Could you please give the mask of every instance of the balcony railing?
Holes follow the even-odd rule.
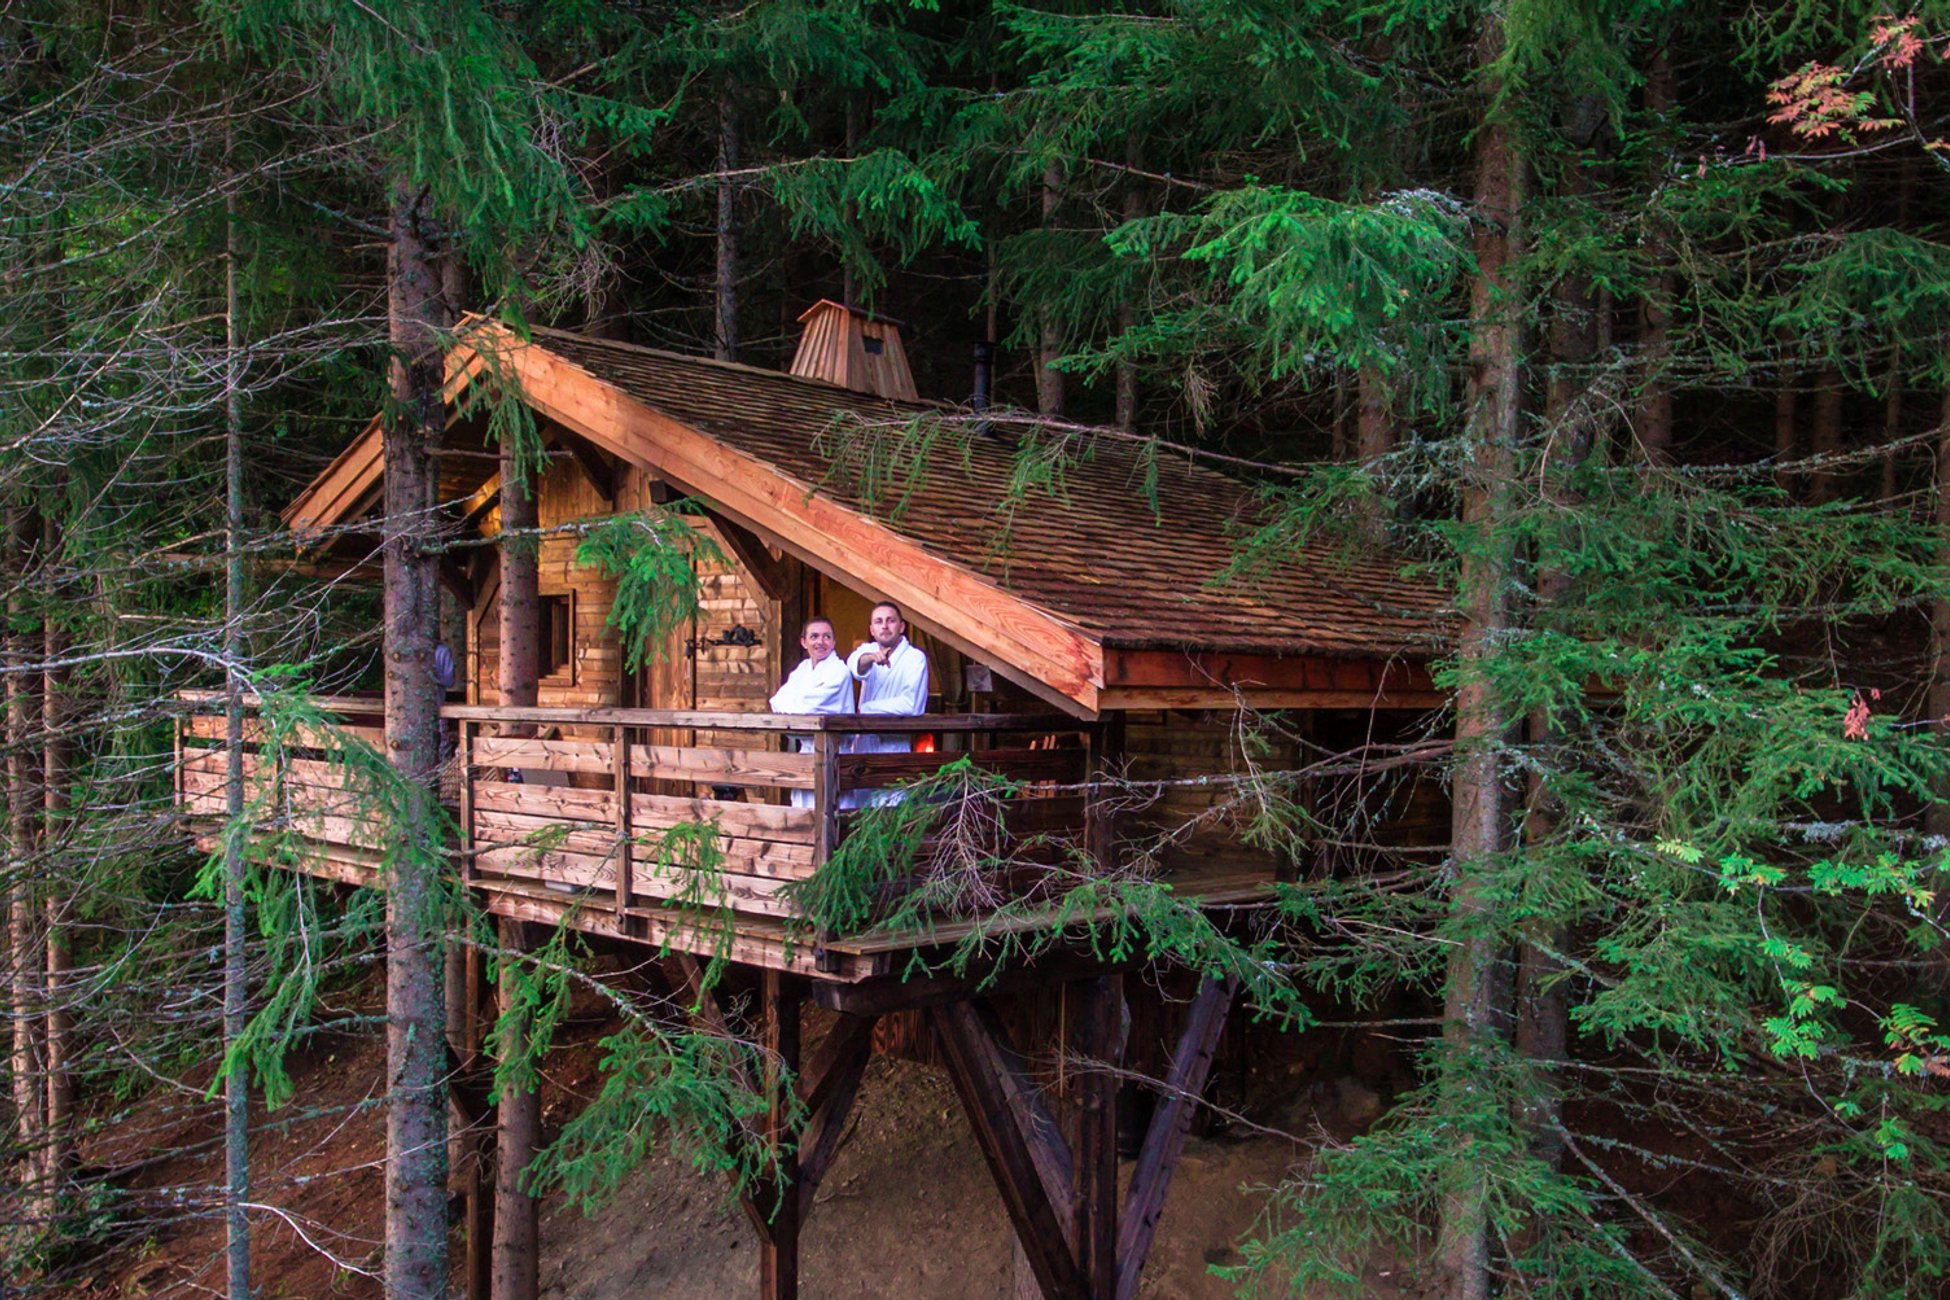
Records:
[[[577,906],[617,909],[706,908],[771,919],[798,916],[787,886],[808,878],[833,856],[856,818],[855,808],[889,786],[925,777],[971,752],[982,769],[1011,781],[1005,825],[1042,834],[1085,832],[1085,801],[1076,789],[1094,762],[1094,729],[1061,715],[943,714],[909,718],[792,715],[614,708],[568,709],[448,705],[442,792],[458,827],[457,868],[471,885],[578,896]],[[247,788],[264,833],[283,831],[306,846],[323,874],[368,879],[379,859],[383,828],[356,765],[344,761],[342,736],[383,747],[383,715],[376,698],[340,697],[319,702],[337,719],[332,730],[296,730],[274,744],[255,715],[247,719],[244,742]],[[207,828],[223,815],[227,757],[221,696],[195,696],[178,726],[180,808]],[[910,751],[854,752],[860,735],[910,738]]]

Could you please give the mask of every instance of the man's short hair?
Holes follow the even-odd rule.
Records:
[[[802,638],[814,624],[824,624],[833,630],[834,624],[828,616],[814,614],[803,621],[801,634]]]
[[[880,600],[873,605],[871,612],[884,608],[892,610],[898,619],[905,623],[904,613],[896,603],[890,600]]]

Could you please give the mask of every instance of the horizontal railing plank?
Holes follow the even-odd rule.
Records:
[[[613,769],[613,747],[607,742],[575,739],[513,739],[486,737],[472,741],[471,757],[475,766],[571,772],[611,773]]]
[[[652,826],[666,827],[686,822],[709,822],[718,825],[723,833],[809,845],[814,842],[817,817],[815,809],[708,799],[636,794],[631,798],[632,824],[639,829]]]
[[[1073,781],[1081,778],[1087,753],[1080,749],[1000,748],[975,752],[970,758],[983,770],[1015,780],[1032,781]],[[865,754],[842,754],[837,761],[843,788],[875,788],[930,775],[964,755],[945,753],[892,752]]]
[[[788,918],[798,916],[796,908],[778,893],[789,881],[731,872],[718,872],[706,878],[692,880],[676,874],[660,872],[639,863],[633,881],[632,897],[647,900],[658,900],[669,906],[683,899],[683,905],[694,904],[703,909],[727,907],[734,912]]]
[[[615,796],[612,790],[577,789],[572,787],[476,780],[472,787],[473,807],[478,811],[491,811],[544,817],[562,821],[599,823],[609,825],[615,824]]]
[[[744,786],[765,786],[792,789],[811,789],[813,784],[813,757],[805,754],[750,750],[713,749],[662,745],[632,745],[631,750],[631,774],[636,777]]]
[[[594,822],[566,822],[559,819],[477,809],[474,818],[474,848],[545,847],[604,856],[617,853],[621,842],[616,829]],[[785,880],[800,879],[811,875],[815,867],[810,844],[793,844],[721,833],[716,841],[725,870]],[[630,845],[635,870],[653,869],[657,864],[655,848],[658,828],[637,827]]]
[[[338,748],[342,737],[350,737],[382,750],[384,746],[383,726],[343,725],[332,731],[324,731],[310,727],[299,727],[293,733],[288,743],[297,747],[320,749]],[[187,735],[195,738],[222,741],[227,740],[227,719],[221,716],[193,715],[182,720]],[[267,733],[261,721],[252,717],[245,719],[244,738],[247,743],[262,743]]]

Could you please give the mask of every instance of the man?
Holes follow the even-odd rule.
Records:
[[[824,617],[815,616],[805,621],[799,643],[806,656],[792,671],[779,689],[769,698],[771,712],[793,714],[849,714],[854,712],[852,679],[846,664],[836,654],[836,634],[832,623]],[[793,790],[789,800],[794,807],[813,807],[813,791]],[[810,748],[810,740],[797,738],[794,745],[802,753]]]
[[[847,665],[852,677],[860,683],[858,712],[863,715],[918,716],[926,711],[930,668],[925,654],[906,640],[904,619],[898,605],[884,601],[873,606],[870,622],[871,641],[862,643],[848,658]],[[853,753],[906,752],[912,747],[911,736],[896,734],[863,734],[856,738]],[[895,802],[899,795],[889,791],[876,791],[868,802],[876,804]],[[849,795],[842,806],[857,806],[859,799]]]

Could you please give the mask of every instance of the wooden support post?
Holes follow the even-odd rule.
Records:
[[[815,825],[814,867],[823,866],[837,848],[839,840],[838,807],[840,792],[839,762],[841,737],[835,733],[819,730],[813,737],[813,766]]]
[[[615,812],[617,836],[616,907],[619,915],[629,907],[632,901],[634,852],[632,814],[630,791],[630,739],[628,726],[618,724],[614,729],[613,761]]]
[[[476,840],[473,820],[474,778],[472,746],[476,723],[468,720],[458,722],[457,739],[457,760],[459,765],[458,826],[460,835],[461,873],[463,881],[470,884],[477,879],[477,868],[475,856]]]
[[[789,1128],[791,1101],[786,1091],[800,1066],[800,1018],[802,989],[798,978],[769,967],[764,973],[762,998],[767,1067],[766,1094],[771,1100],[765,1122],[765,1135],[773,1163],[773,1178],[761,1207],[769,1214],[771,1231],[761,1245],[760,1300],[797,1300],[800,1209],[796,1136]]]
[[[815,815],[814,868],[824,867],[840,843],[838,817],[840,797],[839,759],[841,737],[834,733],[819,730],[813,736],[813,800]],[[822,932],[814,936],[814,955],[816,964],[823,971],[834,969],[837,963],[829,957],[824,942],[826,935]]]
[[[1218,1044],[1237,985],[1237,980],[1207,980],[1202,983],[1171,1061],[1164,1095],[1155,1111],[1130,1182],[1128,1202],[1118,1228],[1116,1300],[1133,1300],[1169,1187]]]
[[[817,1188],[831,1164],[870,1058],[875,1017],[840,1016],[834,1024],[800,1077],[800,1095],[809,1117],[798,1145],[799,1175],[798,1182],[799,1210],[801,1221],[810,1214]]]
[[[766,543],[747,528],[719,514],[712,513],[710,517],[727,548],[743,569],[750,575],[764,595],[773,600],[782,602],[788,599],[796,577],[786,559],[773,557]]]
[[[1083,1059],[1075,1081],[1076,1139],[1073,1148],[1074,1190],[1071,1241],[1093,1297],[1110,1300],[1116,1285],[1117,1192],[1116,1107],[1119,1079],[1114,1069],[1121,1061],[1124,1034],[1122,977],[1109,975],[1066,984],[1070,1040]]]
[[[1064,1233],[1071,1184],[1069,1152],[1020,1068],[1020,1062],[992,1010],[981,1004],[965,1001],[937,1006],[930,1011],[954,1084],[1032,1271],[1045,1296],[1057,1300],[1088,1300],[1090,1289]]]
[[[1116,792],[1110,785],[1124,776],[1126,761],[1126,717],[1121,711],[1106,715],[1090,738],[1090,779],[1098,785],[1088,796],[1087,840],[1089,852],[1102,872],[1112,874],[1121,863],[1121,851],[1116,839],[1116,824],[1111,812]]]
[[[557,438],[559,445],[566,448],[588,482],[614,510],[617,503],[617,485],[618,469],[605,454],[577,435],[570,433]]]

